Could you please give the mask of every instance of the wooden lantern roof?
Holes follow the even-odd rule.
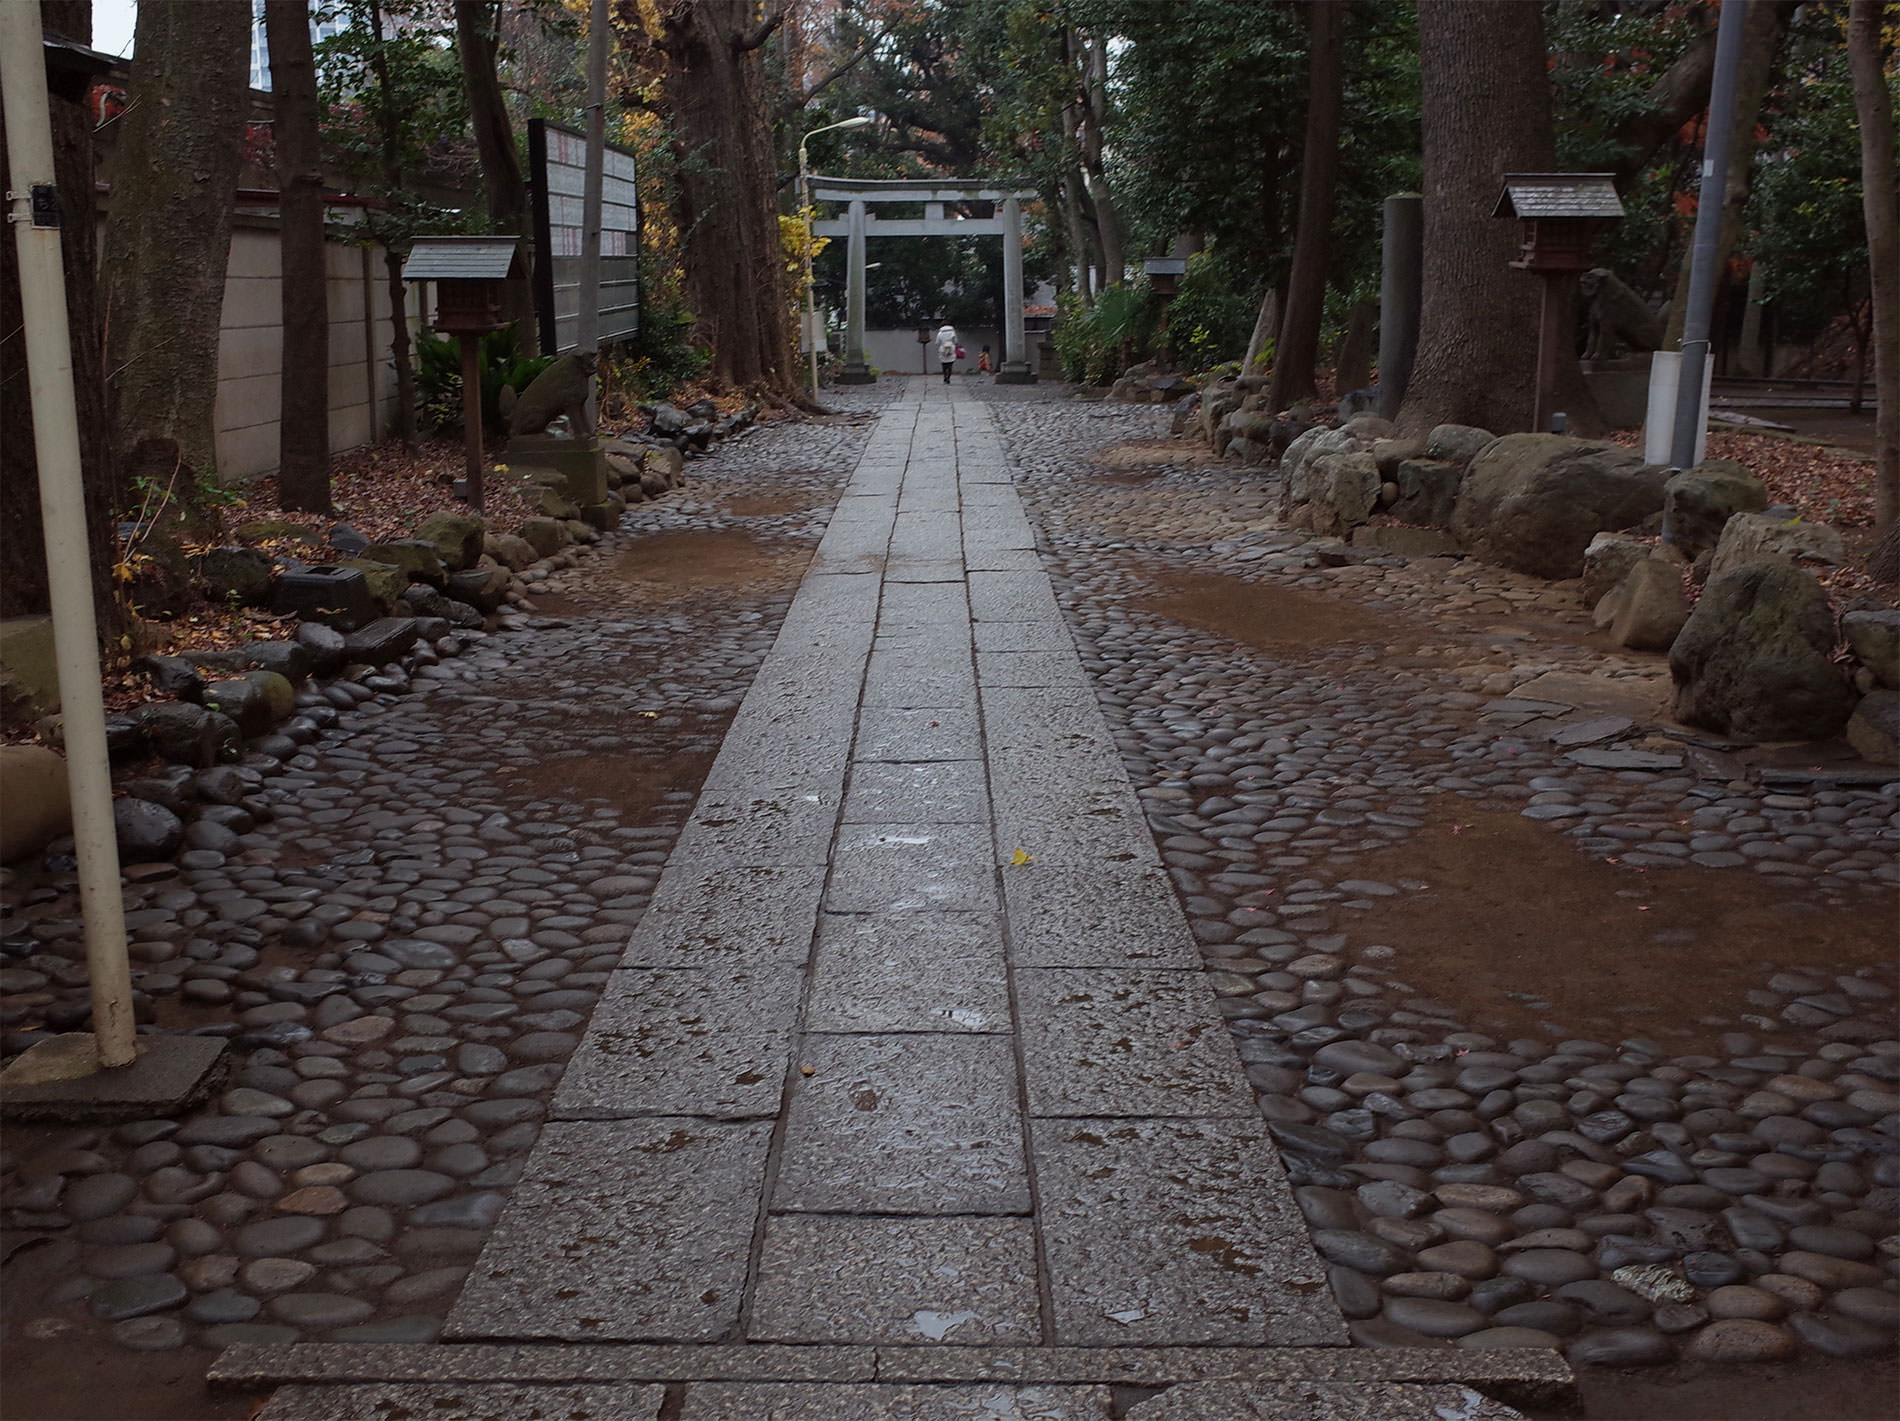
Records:
[[[459,281],[502,280],[525,274],[519,255],[519,238],[512,236],[481,236],[421,237],[414,239],[402,270],[403,280]]]
[[[1512,216],[1532,220],[1569,219],[1616,220],[1626,216],[1610,173],[1566,173],[1562,174],[1508,174],[1493,213],[1494,217]]]

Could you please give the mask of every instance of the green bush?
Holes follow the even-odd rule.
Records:
[[[1113,285],[1102,292],[1090,307],[1071,294],[1059,295],[1059,311],[1052,336],[1066,379],[1075,384],[1109,385],[1134,363],[1149,357],[1158,316],[1158,304],[1147,281]]]
[[[711,367],[712,350],[690,339],[694,316],[678,301],[655,300],[643,311],[640,331],[603,352],[607,386],[638,404],[666,398],[680,386],[701,379]]]
[[[1168,312],[1168,339],[1182,367],[1199,372],[1222,361],[1237,361],[1243,357],[1257,316],[1258,298],[1236,288],[1225,267],[1212,253],[1204,252],[1191,256]]]
[[[423,427],[439,431],[460,430],[464,421],[460,346],[458,338],[422,331],[416,341],[416,382],[419,420]],[[484,430],[500,434],[506,427],[499,408],[501,389],[511,385],[518,394],[555,359],[525,355],[520,350],[513,325],[506,326],[480,337],[479,360]]]

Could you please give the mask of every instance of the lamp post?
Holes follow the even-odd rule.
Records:
[[[804,247],[805,325],[804,338],[809,350],[811,390],[813,398],[817,398],[819,386],[816,334],[815,283],[813,260],[813,227],[807,152],[807,145],[811,137],[829,131],[862,128],[872,122],[871,116],[860,115],[811,130],[802,137],[798,149],[800,210],[807,229]]]

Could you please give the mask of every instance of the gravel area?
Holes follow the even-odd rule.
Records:
[[[1573,590],[1461,561],[1348,560],[1335,545],[1274,526],[1274,480],[1197,457],[1153,410],[1052,400],[1050,391],[987,390],[1096,690],[1191,921],[1339,1302],[1362,1345],[1556,1346],[1585,1366],[1891,1356],[1900,1322],[1900,1030],[1894,1011],[1896,784],[1788,784],[1742,770],[1734,749],[1648,719],[1667,667],[1594,641]]]
[[[97,1128],[10,1127],[1,1182],[8,1336],[151,1351],[249,1341],[431,1340],[515,1182],[555,1085],[651,891],[728,724],[768,648],[887,389],[837,399],[845,418],[764,428],[691,465],[685,490],[628,511],[617,534],[553,557],[527,574],[537,607],[378,671],[303,690],[286,760],[259,754],[209,772],[231,807],[218,837],[200,836],[174,863],[132,866],[124,886],[138,1016],[147,1027],[229,1039],[231,1072],[210,1104],[183,1116]],[[73,873],[57,859],[0,875],[0,1044],[8,1055],[89,1019]],[[642,576],[653,564],[700,566],[686,579]]]

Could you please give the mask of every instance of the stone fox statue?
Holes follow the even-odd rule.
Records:
[[[593,353],[571,353],[558,358],[540,374],[518,395],[511,386],[504,386],[498,404],[510,435],[538,433],[560,415],[566,414],[576,435],[585,436],[593,433],[587,415],[587,401],[598,358]]]
[[[1587,341],[1583,358],[1593,361],[1614,356],[1619,343],[1637,351],[1648,352],[1660,349],[1665,335],[1664,325],[1637,293],[1608,269],[1599,267],[1584,272],[1578,283],[1585,305],[1587,324]]]

